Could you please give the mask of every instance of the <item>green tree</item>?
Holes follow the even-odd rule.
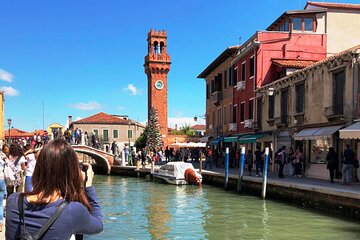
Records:
[[[195,131],[192,129],[191,129],[190,125],[186,125],[180,128],[180,132],[184,135],[191,136],[195,136]]]
[[[136,139],[135,144],[136,149],[141,149],[146,147],[148,132],[148,126],[146,126],[144,130],[138,138]]]
[[[155,108],[151,108],[150,111],[148,122],[148,126],[146,146],[152,148],[150,149],[155,149],[162,145],[160,130],[159,124],[159,120],[158,116],[157,111]]]

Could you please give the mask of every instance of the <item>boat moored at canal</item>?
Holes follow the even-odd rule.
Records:
[[[179,162],[168,162],[167,164],[163,165],[159,168],[154,170],[153,176],[154,178],[159,180],[170,184],[179,185],[192,184],[201,185],[202,180],[202,176],[196,171],[191,163]]]

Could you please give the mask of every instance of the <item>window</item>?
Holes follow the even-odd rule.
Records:
[[[253,55],[250,59],[250,77],[254,77],[255,71],[255,62],[254,57]]]
[[[274,102],[275,98],[272,94],[272,96],[269,96],[269,102],[268,100],[269,104],[268,113],[268,118],[270,119],[274,119]]]
[[[245,116],[245,102],[242,102],[240,106],[240,122],[244,122],[245,118],[244,114]]]
[[[333,105],[334,109],[333,110],[334,114],[343,114],[344,97],[345,83],[345,74],[344,70],[333,74],[334,77],[333,82],[334,80],[333,89]]]
[[[296,17],[292,19],[293,30],[303,31],[302,30],[302,18]]]
[[[230,122],[233,118],[232,113],[233,115],[233,108],[231,103],[229,106],[229,120]]]
[[[281,123],[287,123],[288,121],[288,89],[284,89],[286,90],[281,91]]]
[[[118,138],[118,130],[113,130],[113,136],[114,140],[116,138]]]
[[[238,80],[236,79],[238,79],[237,76],[237,69],[239,68],[235,67],[233,71],[232,85],[235,86],[236,85]]]
[[[298,84],[300,85],[296,85],[295,90],[296,88],[296,113],[303,113],[304,111],[304,84]]]
[[[256,116],[257,120],[256,123],[257,127],[261,127],[262,115],[262,98],[258,98],[257,101],[257,105],[256,112],[257,112]]]
[[[224,74],[224,89],[228,88],[227,87],[227,72],[225,69]]]
[[[224,106],[223,109],[223,125],[226,125],[227,124],[226,119],[227,121],[226,116],[226,106]]]
[[[237,121],[237,106],[236,103],[233,107],[233,116],[232,114],[233,118],[233,123],[236,123]]]
[[[215,91],[215,80],[211,80],[211,93],[214,93]]]
[[[249,116],[248,114],[249,118],[249,119],[253,119],[253,106],[254,100],[252,99],[250,100],[249,101]]]
[[[206,99],[210,99],[210,93],[209,84],[206,84]]]
[[[98,129],[93,129],[93,133],[97,138],[99,136],[99,132]]]
[[[106,143],[109,139],[108,129],[107,131],[107,129],[103,129],[103,139]]]
[[[214,79],[215,83],[215,90],[213,91],[222,91],[222,75],[221,73],[219,74],[216,76],[215,77],[215,81]]]
[[[279,26],[279,31],[289,31],[289,25],[288,21],[286,21]]]
[[[304,31],[313,31],[313,18],[304,18]]]
[[[133,138],[133,134],[132,129],[128,129],[128,139],[132,139]]]
[[[242,68],[241,71],[242,69],[241,76],[241,81],[245,81],[246,79],[246,62],[243,62],[242,64]]]

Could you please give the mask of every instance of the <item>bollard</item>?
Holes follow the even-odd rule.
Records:
[[[228,176],[229,168],[228,170],[229,166],[229,149],[227,146],[226,150],[226,154],[225,167],[225,190],[227,190],[228,184]]]
[[[199,172],[201,175],[202,171],[202,160],[203,154],[201,151],[200,155],[199,164]]]
[[[238,184],[237,191],[239,194],[242,190],[242,182],[244,171],[245,155],[245,147],[242,147],[241,150],[241,154],[239,166],[239,171]]]
[[[262,199],[265,199],[266,195],[267,178],[268,166],[269,153],[269,149],[270,148],[266,147],[265,152],[265,161],[263,171],[264,171],[263,175],[262,192]]]

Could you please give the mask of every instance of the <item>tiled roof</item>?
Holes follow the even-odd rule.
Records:
[[[130,121],[129,120],[125,120],[118,117],[107,114],[103,112],[100,112],[96,114],[79,120],[74,122],[76,124],[129,124]]]
[[[191,127],[191,129],[196,130],[206,130],[206,126],[204,125],[197,124],[199,125],[195,125]]]
[[[315,63],[317,61],[309,60],[302,60],[284,59],[273,59],[272,62],[277,65],[281,67],[302,68],[303,68]]]
[[[197,78],[205,78],[220,65],[230,57],[235,54],[239,47],[238,45],[234,46],[231,46],[225,49],[210,65],[197,76]]]
[[[310,5],[318,7],[327,8],[345,9],[360,9],[360,4],[356,4],[342,3],[322,2],[316,2],[308,1],[305,7],[305,9]]]
[[[33,135],[33,134],[19,129],[13,128],[11,128],[10,131],[10,137],[13,138],[32,137]],[[5,139],[7,139],[9,135],[9,131],[7,130],[3,131],[5,132]]]

